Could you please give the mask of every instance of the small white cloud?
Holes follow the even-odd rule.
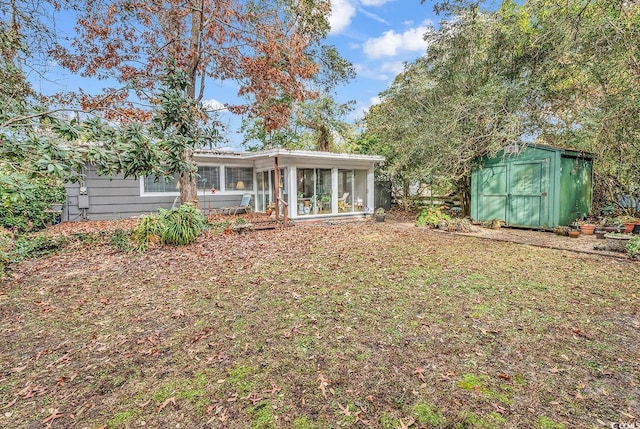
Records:
[[[329,18],[330,28],[331,26],[330,34],[334,35],[339,34],[350,25],[352,19],[356,13],[356,9],[349,0],[331,0],[331,14]]]
[[[364,6],[380,6],[390,2],[395,1],[396,0],[361,0],[361,4]]]
[[[359,12],[371,19],[378,22],[386,25],[390,25],[389,21],[383,18],[376,14],[370,12],[364,9],[360,8]]]
[[[203,99],[202,104],[205,110],[210,111],[216,111],[225,110],[226,108],[223,103],[220,102],[214,99],[210,99],[208,100],[204,100]]]
[[[423,40],[423,36],[427,30],[428,26],[426,24],[415,28],[409,29],[402,33],[398,33],[394,30],[385,31],[380,37],[368,39],[363,46],[364,53],[369,57],[373,59],[383,57],[392,57],[404,52],[425,52],[428,46],[427,42]]]
[[[375,96],[375,97],[370,98],[370,106],[376,105],[381,103],[382,100],[381,99],[379,96]]]

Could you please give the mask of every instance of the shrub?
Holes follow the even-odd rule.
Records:
[[[143,217],[141,221],[134,231],[132,237],[136,245],[136,250],[145,250],[150,244],[159,242],[161,233],[160,223],[157,217],[152,215],[148,215]]]
[[[143,250],[147,248],[149,244],[158,242],[162,244],[177,245],[187,245],[192,243],[197,237],[207,224],[206,218],[197,207],[189,204],[183,204],[179,208],[170,210],[160,209],[157,216],[145,216],[133,233],[133,238],[137,245],[137,250]]]
[[[52,214],[44,211],[53,203],[65,203],[66,190],[59,182],[41,178],[29,179],[24,176],[14,175],[5,175],[0,182],[0,226],[21,234],[45,228],[53,219]]]
[[[440,225],[442,221],[447,223],[452,219],[449,215],[443,212],[441,208],[428,208],[421,211],[417,217],[415,225],[418,226],[430,226],[436,228]]]
[[[159,215],[161,232],[161,241],[164,244],[179,245],[186,245],[191,244],[195,240],[207,223],[206,219],[200,210],[195,206],[188,204],[183,204],[177,209],[173,209],[169,211],[161,210]]]
[[[625,249],[628,254],[634,259],[636,259],[640,257],[640,235],[635,235],[634,237],[629,240],[625,246]]]
[[[31,236],[22,236],[17,239],[11,252],[10,257],[12,262],[19,261],[25,259],[41,257],[55,252],[63,248],[69,241],[68,237],[61,235],[51,235],[42,233]]]

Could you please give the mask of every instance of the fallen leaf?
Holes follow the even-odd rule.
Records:
[[[51,424],[54,420],[63,416],[62,412],[61,414],[57,409],[51,409],[49,410],[51,414],[46,418],[42,420],[42,423],[47,425],[50,428]]]
[[[411,416],[409,416],[406,423],[401,419],[399,421],[400,425],[399,429],[408,429],[415,423],[415,419]]]
[[[413,374],[417,374],[419,379],[422,383],[425,383],[426,381],[423,373],[424,369],[420,367],[418,367],[414,372]]]
[[[337,404],[341,411],[341,413],[345,415],[346,416],[351,416],[351,411],[350,413],[348,403],[346,407],[343,407],[338,401]]]
[[[169,403],[173,404],[175,407],[175,397],[173,397],[166,399],[158,408],[158,412],[162,411]]]
[[[317,378],[318,381],[320,381],[319,389],[321,390],[322,394],[322,395],[325,399],[327,398],[326,389],[326,388],[329,384],[329,379],[325,378],[321,371],[320,373],[319,371]]]

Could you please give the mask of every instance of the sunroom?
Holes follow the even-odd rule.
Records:
[[[285,206],[290,218],[305,218],[339,216],[354,214],[363,214],[372,211],[374,204],[374,166],[385,158],[378,156],[343,154],[324,152],[276,149],[264,151],[235,153],[235,162],[231,164],[230,153],[198,152],[195,157],[199,166],[217,165],[226,171],[233,164],[245,164],[251,162],[254,178],[249,188],[247,184],[248,180],[246,169],[233,188],[233,180],[226,174],[225,192],[231,191],[238,192],[238,182],[243,192],[251,192],[254,197],[252,204],[255,211],[262,212],[278,207],[280,214],[284,214]],[[280,205],[276,201],[276,194],[280,199]]]

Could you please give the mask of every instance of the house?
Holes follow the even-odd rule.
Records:
[[[289,217],[293,219],[362,215],[374,210],[374,166],[385,159],[380,156],[358,155],[296,150],[273,149],[254,152],[241,152],[204,150],[193,153],[198,167],[197,188],[202,210],[206,213],[225,207],[237,206],[245,194],[251,194],[251,206],[255,212],[263,212],[272,207],[276,193],[276,167],[279,172],[277,180],[281,200],[287,203]],[[179,195],[176,180],[166,181],[156,181],[154,177],[127,178],[98,176],[95,170],[88,165],[83,183],[67,185],[67,204],[63,213],[63,220],[74,221],[87,219],[96,220],[126,218],[156,211],[160,208],[168,209],[178,203]],[[284,204],[279,211],[284,212]]]
[[[546,229],[561,225],[568,225],[590,213],[592,204],[593,166],[593,154],[567,149],[542,145],[528,144],[523,146],[513,145],[506,147],[493,158],[481,158],[475,165],[472,171],[471,190],[471,217],[477,221],[502,220],[506,225]]]

